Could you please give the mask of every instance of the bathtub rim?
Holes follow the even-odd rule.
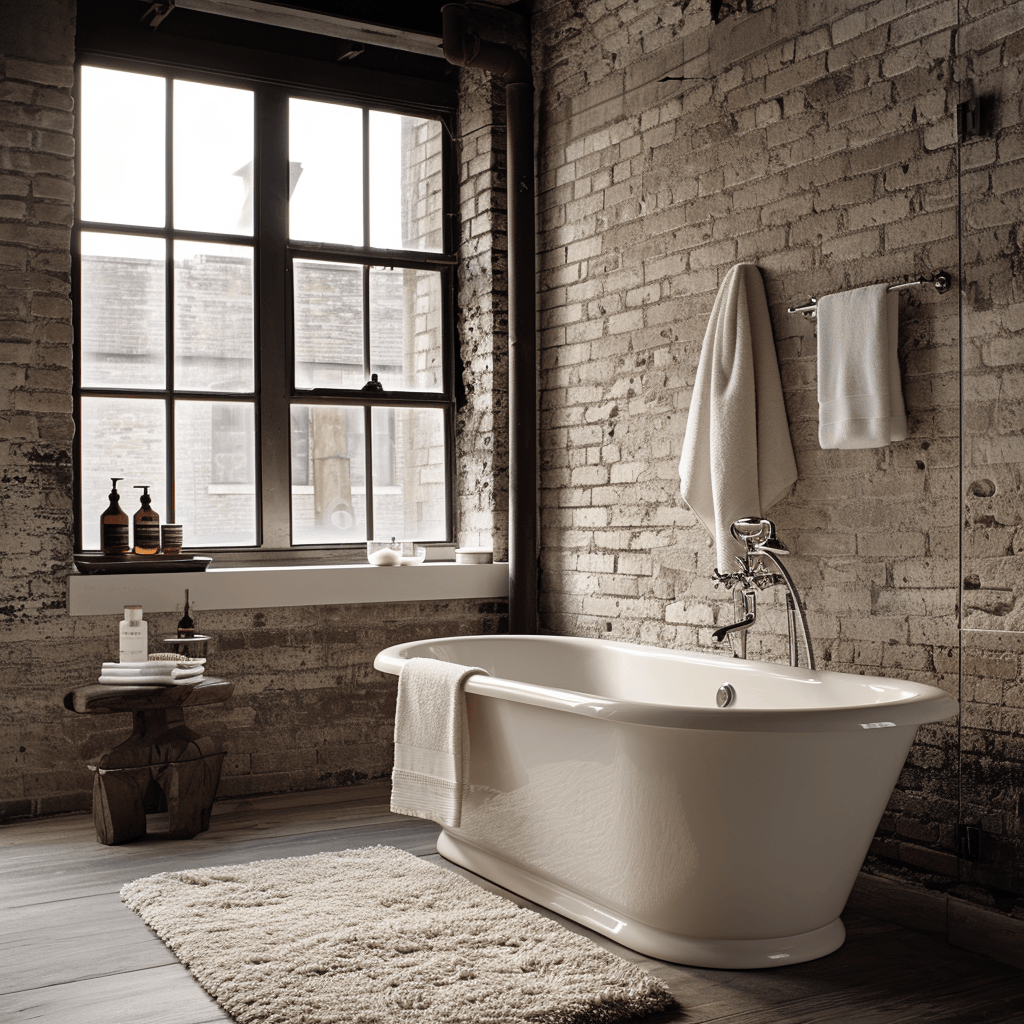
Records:
[[[379,671],[398,676],[405,661],[415,657],[429,657],[423,650],[431,645],[472,641],[555,642],[577,646],[610,648],[675,659],[741,674],[751,672],[798,682],[819,682],[828,677],[843,676],[848,685],[873,685],[912,691],[910,696],[882,703],[803,708],[704,708],[609,698],[484,674],[470,675],[465,684],[466,693],[524,703],[613,722],[661,728],[726,731],[803,732],[838,731],[885,732],[889,729],[944,721],[959,714],[959,704],[939,687],[907,680],[806,669],[716,655],[590,638],[511,634],[478,634],[432,638],[393,645],[377,653],[373,665]]]

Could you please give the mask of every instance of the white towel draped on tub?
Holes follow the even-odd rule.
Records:
[[[462,798],[469,755],[468,719],[465,705],[464,682],[473,674],[487,674],[482,669],[425,658],[412,658],[404,664],[399,676],[395,732],[395,755],[390,809],[394,812],[432,819],[443,825],[458,827],[461,820]]]
[[[882,447],[907,437],[907,423],[898,362],[898,297],[884,283],[821,297],[817,302],[819,442],[822,449],[848,449]]]
[[[788,493],[797,476],[766,298],[760,272],[753,263],[735,265],[725,277],[717,295],[703,343],[680,463],[681,495],[716,541],[718,568],[722,571],[735,571],[734,555],[744,550],[731,536],[730,527],[739,518],[759,516]]]

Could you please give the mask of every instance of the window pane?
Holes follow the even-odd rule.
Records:
[[[438,409],[374,408],[372,412],[373,430],[373,504],[375,537],[382,539],[392,537],[408,540],[447,540],[446,511],[446,487],[447,465],[443,411]]]
[[[79,163],[82,219],[92,221],[162,227],[165,222],[164,160],[165,80],[160,77],[83,66],[80,104],[81,148]]]
[[[294,292],[295,378],[297,388],[331,387],[336,388],[361,388],[367,381],[363,360],[363,269],[354,265],[295,259],[293,266]]]
[[[174,81],[174,223],[176,228],[239,234],[253,234],[253,172],[254,107],[252,91],[181,81]]]
[[[185,547],[248,545],[256,544],[255,457],[254,407],[252,403],[177,401],[175,405],[175,468],[176,522],[182,524]]]
[[[289,235],[293,239],[353,245],[363,245],[362,170],[362,109],[353,107],[292,98],[289,104],[289,151],[291,190]]]
[[[99,520],[107,507],[112,476],[124,478],[116,485],[121,497],[119,504],[131,519],[140,506],[141,489],[136,490],[135,485],[149,485],[153,509],[167,522],[165,403],[160,399],[96,398],[83,397],[81,403],[81,444],[82,458],[79,470],[81,478],[83,550],[98,550],[100,546]]]
[[[366,540],[365,492],[365,410],[361,407],[305,406],[292,406],[292,527],[293,543],[348,543]]]
[[[370,334],[371,370],[377,373],[385,390],[440,391],[442,387],[441,320],[442,297],[439,272],[408,269],[375,269],[370,269]]]
[[[370,117],[370,242],[373,247],[439,252],[443,249],[441,122],[433,120],[372,111]]]
[[[175,387],[182,390],[237,392],[254,392],[254,341],[253,254],[249,247],[177,241],[174,248],[175,298]]]
[[[165,345],[165,242],[161,239],[122,235],[81,232],[81,292],[80,305],[81,381],[84,387],[139,389],[164,387],[166,375]]]

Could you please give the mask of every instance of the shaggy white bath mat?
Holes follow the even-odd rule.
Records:
[[[121,899],[142,917],[229,1015],[242,1024],[611,1024],[671,1008],[676,1004],[663,982],[549,920],[478,887],[465,878],[398,849],[380,847],[154,875],[123,886]]]

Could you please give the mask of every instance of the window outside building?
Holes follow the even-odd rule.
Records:
[[[121,507],[131,515],[136,507],[134,486],[147,485],[163,521],[183,524],[186,548],[264,548],[358,544],[373,536],[433,542],[451,540],[450,485],[454,405],[451,380],[453,259],[445,252],[447,145],[441,118],[279,86],[87,58],[80,69],[80,190],[78,223],[77,342],[79,549],[99,549],[99,521],[113,477],[120,477]]]

